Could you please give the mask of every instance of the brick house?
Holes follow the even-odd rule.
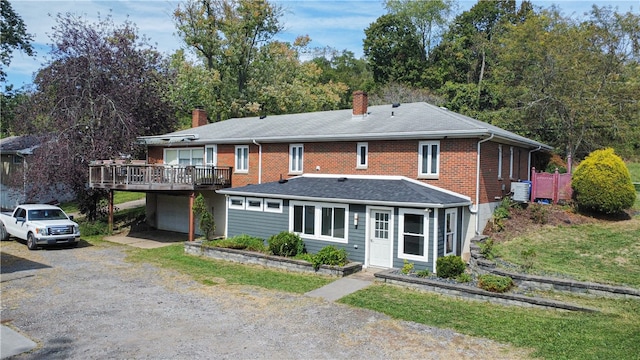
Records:
[[[446,254],[467,255],[470,237],[481,232],[500,200],[509,193],[511,181],[528,180],[531,160],[537,152],[552,150],[548,146],[483,122],[425,103],[394,104],[368,107],[366,92],[355,92],[353,109],[235,119],[209,124],[203,110],[193,110],[193,128],[157,136],[140,137],[139,141],[147,145],[148,155],[145,164],[93,164],[90,173],[90,186],[147,192],[148,223],[159,229],[193,233],[198,232],[190,211],[196,193],[203,193],[214,215],[219,235],[232,236],[243,233],[265,238],[284,230],[300,233],[309,252],[314,252],[327,245],[343,246],[353,260],[360,261],[366,266],[399,267],[405,259],[414,262],[416,266],[435,270],[435,259]],[[126,170],[126,175],[117,182],[118,171]]]

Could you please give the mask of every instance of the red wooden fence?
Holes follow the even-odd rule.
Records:
[[[535,168],[532,168],[531,181],[531,191],[530,198],[531,202],[535,202],[538,199],[549,199],[555,204],[562,200],[570,200],[572,196],[571,179],[571,173],[561,174],[557,170],[553,173],[546,173],[544,172],[536,173]]]

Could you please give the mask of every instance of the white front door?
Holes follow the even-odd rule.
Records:
[[[393,235],[392,237],[393,227],[391,215],[391,210],[386,210],[372,209],[370,212],[369,237],[369,265],[377,267],[392,268],[392,257]]]

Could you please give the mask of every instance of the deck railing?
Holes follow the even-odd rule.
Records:
[[[162,165],[134,163],[97,162],[89,165],[89,186],[96,188],[110,188],[136,190],[190,190],[206,188],[214,189],[231,187],[232,167],[206,166]]]

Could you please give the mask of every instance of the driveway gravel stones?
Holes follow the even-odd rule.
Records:
[[[24,244],[11,241],[1,243],[1,321],[39,344],[33,351],[15,356],[16,359],[260,359],[380,359],[403,358],[442,359],[501,359],[528,358],[528,352],[488,340],[461,335],[452,331],[394,319],[382,314],[306,296],[272,291],[254,287],[221,284],[209,286],[194,282],[186,275],[145,264],[133,264],[124,260],[129,247],[107,243],[83,246],[75,249],[53,249],[29,251]]]

